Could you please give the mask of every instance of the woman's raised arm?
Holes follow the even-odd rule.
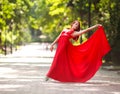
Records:
[[[82,34],[92,30],[93,29],[98,28],[96,27],[101,26],[101,24],[97,24],[95,25],[90,27],[84,30],[79,30],[81,31],[72,33],[73,38],[74,37],[82,35]]]

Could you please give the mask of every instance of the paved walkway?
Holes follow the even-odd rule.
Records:
[[[19,50],[11,55],[4,56],[0,56],[0,94],[120,94],[120,75],[117,74],[117,71],[115,71],[99,70],[96,74],[92,79],[85,83],[63,83],[52,80],[50,79],[47,83],[44,79],[47,72],[51,63],[52,59],[52,58],[54,55],[54,51],[52,52],[48,51],[50,50],[45,50],[48,44],[44,44],[35,43],[28,45],[24,46]]]

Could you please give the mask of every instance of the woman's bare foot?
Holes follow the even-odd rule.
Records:
[[[45,81],[48,81],[49,79],[50,78],[46,76],[45,79]]]

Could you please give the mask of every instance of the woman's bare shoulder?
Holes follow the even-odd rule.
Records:
[[[66,28],[62,30],[65,32],[69,32],[71,30],[67,28]]]

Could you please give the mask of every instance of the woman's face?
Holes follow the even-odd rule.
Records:
[[[72,24],[72,28],[75,30],[78,30],[79,26],[79,22],[75,22]]]

